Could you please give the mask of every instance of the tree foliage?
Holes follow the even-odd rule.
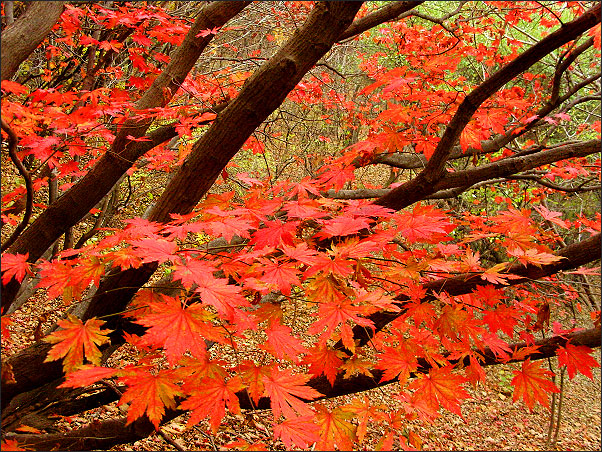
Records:
[[[558,368],[592,377],[592,348],[600,345],[600,300],[590,288],[599,271],[591,266],[600,259],[600,117],[600,4],[596,2],[214,2],[51,2],[47,3],[3,2],[2,67],[2,344],[8,355],[2,370],[2,417],[7,447],[76,449],[106,448],[148,436],[174,417],[189,412],[188,425],[204,423],[215,433],[228,413],[270,408],[273,414],[273,436],[289,448],[353,449],[363,447],[369,422],[383,426],[382,448],[419,448],[420,440],[407,422],[431,422],[443,409],[462,416],[461,403],[470,396],[465,386],[485,380],[485,366],[515,362],[513,400],[548,407],[550,394],[560,391],[539,359],[558,356]],[[128,414],[123,417],[57,434],[49,415],[67,416],[116,401]],[[20,348],[10,323],[32,301],[41,307],[34,343]],[[315,401],[385,386],[394,386],[395,401],[377,401],[362,394],[334,408]],[[48,419],[47,431],[17,431],[32,414]],[[572,308],[592,315],[575,326],[567,314]],[[126,352],[128,362],[111,359],[117,349]],[[36,33],[25,34],[36,20]]]

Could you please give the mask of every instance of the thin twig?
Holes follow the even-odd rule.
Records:
[[[25,212],[24,216],[20,223],[6,242],[0,246],[0,251],[3,251],[9,247],[18,237],[28,224],[32,213],[33,197],[33,187],[31,177],[29,173],[17,156],[16,151],[18,140],[18,138],[16,134],[3,118],[1,120],[1,128],[8,134],[9,148],[9,155],[25,182],[26,190],[27,194]]]

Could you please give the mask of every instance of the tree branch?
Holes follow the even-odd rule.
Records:
[[[64,7],[65,2],[59,1],[52,1],[48,2],[31,2],[24,14],[4,30],[1,37],[2,42],[1,55],[2,64],[0,68],[0,80],[7,80],[13,77],[20,65],[38,46],[46,37],[52,28],[59,19]]]
[[[539,167],[540,166],[575,157],[583,157],[600,152],[601,140],[593,140],[588,142],[563,145],[548,149],[528,155],[516,157],[510,157],[485,165],[480,166],[472,169],[452,173],[448,173],[433,186],[433,192],[435,193],[441,190],[458,187],[468,187],[482,181],[495,178],[504,177],[509,177],[517,173]]]
[[[598,4],[570,23],[549,35],[517,57],[482,83],[464,98],[446,129],[426,167],[417,177],[395,189],[390,193],[377,200],[375,204],[398,210],[415,202],[433,193],[434,186],[444,174],[444,167],[455,144],[459,138],[461,133],[481,104],[499,89],[519,74],[530,67],[546,55],[575,38],[593,26],[600,22],[600,14],[601,6]]]
[[[403,2],[392,2],[374,12],[371,13],[360,19],[355,20],[338,38],[339,42],[362,33],[378,25],[395,19],[402,14],[424,2],[422,1],[407,1]]]
[[[9,142],[9,155],[12,161],[25,181],[26,191],[26,197],[25,212],[21,221],[10,236],[5,243],[0,246],[0,251],[4,251],[6,249],[18,238],[20,234],[25,228],[29,222],[32,213],[33,201],[33,187],[30,173],[27,170],[23,164],[19,159],[16,153],[18,139],[16,134],[3,118],[1,120],[1,128],[8,134]]]
[[[515,285],[553,275],[561,271],[572,269],[600,259],[600,249],[601,245],[600,232],[590,238],[563,248],[558,251],[555,255],[564,258],[556,262],[539,267],[533,264],[526,265],[514,264],[507,269],[506,273],[521,277],[514,279],[508,279],[506,285],[488,283],[478,274],[464,274],[425,283],[421,286],[426,290],[426,294],[420,302],[429,302],[435,300],[440,293],[444,292],[451,296],[456,296],[470,293],[479,286],[488,284],[502,288]],[[356,325],[353,329],[353,335],[358,347],[366,345],[374,335],[389,323],[404,314],[403,304],[410,299],[405,295],[399,295],[395,298],[402,310],[398,312],[377,312],[366,317],[373,322],[375,326],[374,330]],[[334,347],[343,350],[344,348],[340,340]]]

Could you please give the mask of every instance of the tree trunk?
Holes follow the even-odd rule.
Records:
[[[38,46],[46,37],[61,15],[65,2],[59,1],[53,1],[43,2],[39,1],[30,3],[25,13],[5,29],[2,33],[1,59],[2,63],[0,69],[1,80],[6,80],[12,78],[19,66]]]
[[[130,141],[127,136],[142,137],[145,133],[153,120],[126,121],[119,131],[111,147],[91,170],[74,186],[49,207],[25,230],[7,251],[12,254],[22,254],[29,253],[29,262],[35,262],[50,245],[85,215],[108,193],[121,177],[149,148],[142,143]],[[179,88],[202,52],[213,38],[212,33],[206,37],[196,37],[201,30],[222,26],[230,19],[240,12],[249,2],[214,2],[203,8],[181,46],[174,51],[167,67],[137,103],[135,108],[140,110],[166,105]],[[13,301],[20,286],[14,279],[3,286],[2,308],[7,309]]]

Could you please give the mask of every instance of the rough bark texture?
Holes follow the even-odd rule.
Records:
[[[319,59],[331,48],[340,34],[351,22],[361,4],[333,4],[321,3],[311,13],[306,22],[284,46],[247,81],[240,93],[217,118],[207,132],[194,145],[190,155],[177,172],[152,210],[149,217],[150,221],[169,222],[171,213],[185,214],[190,212],[212,185],[219,174],[253,132],[284,100],[288,94]],[[112,274],[103,280],[85,315],[84,319],[123,310],[137,289],[147,281],[156,268],[156,264],[146,264],[136,270],[128,271],[127,277],[118,273]]]
[[[46,37],[59,18],[63,10],[65,2],[59,1],[39,2],[31,2],[25,13],[3,31],[1,38],[2,43],[1,50],[1,63],[0,70],[1,80],[10,79],[16,72],[19,66],[38,46]]]
[[[320,3],[310,15],[305,23],[284,46],[247,81],[238,96],[216,119],[208,132],[201,137],[194,145],[190,155],[172,179],[154,208],[149,219],[153,221],[164,222],[170,220],[169,213],[188,214],[211,186],[222,170],[253,132],[284,100],[288,94],[302,78],[332,46],[351,22],[362,2],[352,3]]]
[[[330,49],[342,32],[351,22],[362,3],[344,4],[322,3],[317,5],[305,23],[285,45],[246,82],[240,93],[216,119],[210,128],[194,145],[190,155],[179,169],[150,213],[149,221],[169,222],[171,213],[188,214],[212,185],[223,169],[253,132],[284,100],[288,94],[321,57]],[[83,319],[123,310],[137,289],[147,281],[156,269],[156,264],[152,263],[124,272],[114,272],[103,280]]]
[[[483,82],[464,99],[446,129],[427,165],[423,171],[410,181],[398,187],[375,202],[379,205],[397,210],[408,206],[433,193],[433,187],[440,180],[444,173],[446,163],[454,146],[458,140],[461,133],[481,104],[499,89],[515,77],[530,67],[546,55],[563,45],[571,41],[601,21],[600,17],[601,5],[597,4],[578,18],[555,31],[527,50]]]
[[[153,120],[126,121],[120,129],[111,147],[95,166],[79,182],[45,210],[21,235],[7,251],[12,254],[22,254],[29,253],[29,262],[35,262],[54,241],[75,224],[107,194],[122,176],[149,148],[126,138],[129,134],[138,138],[145,134]],[[214,35],[210,34],[206,37],[195,37],[202,30],[222,26],[230,19],[240,12],[249,2],[214,2],[203,8],[182,44],[172,53],[170,62],[165,70],[136,104],[137,110],[166,105],[182,83],[202,52],[209,43]],[[20,285],[13,280],[3,287],[2,308],[6,309],[13,302]]]

